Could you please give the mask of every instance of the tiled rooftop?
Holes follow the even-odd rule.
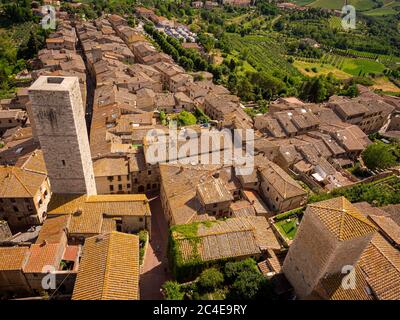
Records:
[[[306,214],[310,214],[318,216],[321,221],[332,234],[340,240],[347,240],[373,234],[376,230],[372,223],[355,207],[344,197],[342,197],[311,204],[308,206]]]
[[[72,298],[74,300],[139,300],[139,240],[137,236],[133,235],[124,234],[117,232],[110,233],[90,238],[86,240],[83,250],[83,254],[76,281]]]

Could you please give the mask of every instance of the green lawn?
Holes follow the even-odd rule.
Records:
[[[228,61],[232,59],[237,63],[240,61],[243,62],[243,65],[237,67],[239,72],[237,73],[241,73],[243,74],[247,72],[256,72],[256,68],[255,70],[247,61],[243,61],[239,56],[241,54],[236,51],[233,51],[232,54],[228,54],[226,59],[228,60]]]
[[[296,60],[293,64],[300,72],[310,77],[314,77],[322,75],[327,75],[331,73],[338,79],[348,79],[352,77],[352,75],[336,68],[333,66],[329,64],[307,62]],[[311,69],[315,67],[317,71],[317,72],[311,71],[313,70]]]
[[[281,234],[283,235],[290,240],[293,240],[296,234],[297,230],[297,226],[296,221],[297,223],[297,218],[289,218],[291,219],[286,219],[276,222],[275,225]]]
[[[349,58],[345,58],[344,61],[343,65],[341,69],[345,72],[350,74],[354,76],[358,76],[361,70],[361,72],[366,74],[371,73],[381,73],[385,70],[385,66],[382,64],[378,62],[370,60],[360,59]]]
[[[400,6],[400,1],[396,1],[384,0],[384,5],[380,8],[374,8],[376,1],[372,0],[349,0],[348,3],[349,5],[353,5],[357,11],[361,11],[365,14],[371,16],[376,16],[393,15],[398,13],[395,8],[396,6]],[[343,0],[316,0],[312,1],[308,0],[295,0],[291,1],[299,5],[306,5],[312,7],[332,9],[341,10],[344,5],[345,1]]]
[[[311,7],[323,8],[330,9],[334,9],[341,10],[344,5],[345,1],[343,0],[317,0],[308,5]],[[373,9],[375,2],[372,0],[348,0],[348,4],[352,5],[359,11],[365,11]]]
[[[396,11],[396,7],[400,7],[400,1],[394,1],[386,0],[383,7],[370,10],[370,11],[365,12],[366,15],[373,16],[377,16],[394,15],[398,13],[399,12],[398,8]]]
[[[394,9],[390,7],[383,7],[375,9],[365,12],[365,15],[372,16],[377,16],[394,15],[398,13],[399,12]]]

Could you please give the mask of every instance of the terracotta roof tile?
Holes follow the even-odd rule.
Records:
[[[343,288],[342,282],[346,274],[337,274],[331,275],[321,280],[318,286],[316,291],[319,291],[319,293],[323,298],[333,300],[373,300],[374,298],[372,294],[368,284],[362,271],[357,265],[354,271],[355,271],[355,288]]]
[[[90,238],[85,241],[82,260],[79,269],[72,297],[73,300],[135,300],[139,299],[139,240],[137,236],[133,235],[124,234],[117,232],[113,232],[108,234]]]
[[[372,223],[362,214],[344,197],[337,198],[324,201],[309,205],[307,209],[307,214],[314,214],[318,216],[321,221],[327,228],[331,232],[340,240],[346,240],[363,236],[365,235],[374,233],[376,230]]]
[[[389,244],[378,232],[372,240],[370,244],[363,253],[358,263],[359,266],[363,271],[368,282],[377,298],[383,300],[400,300],[400,252]]]
[[[373,215],[370,215],[369,218],[370,219],[383,231],[386,236],[387,237],[397,245],[400,245],[400,226],[393,221],[390,217]]]
[[[39,273],[43,272],[43,268],[46,266],[54,266],[58,270],[61,259],[64,252],[64,246],[60,244],[35,244],[30,247],[30,255],[27,263],[24,269],[24,273]]]
[[[28,256],[29,249],[26,247],[0,247],[0,271],[22,270],[27,260]]]
[[[274,163],[270,161],[265,161],[267,162],[260,167],[260,172],[264,179],[270,183],[284,199],[290,198],[298,196],[306,196],[306,191],[290,176],[282,169]]]
[[[47,175],[41,173],[33,172],[16,167],[0,166],[0,197],[5,198],[29,198],[35,196],[36,194],[47,177]]]
[[[47,243],[56,244],[61,242],[63,237],[66,233],[65,229],[69,226],[70,216],[64,215],[66,216],[51,217],[47,218],[43,224],[36,242],[38,244],[42,244],[45,240]]]
[[[228,258],[246,256],[259,254],[263,251],[269,248],[274,249],[280,249],[281,247],[267,221],[264,217],[242,217],[240,218],[233,218],[222,221],[213,221],[199,224],[197,231],[198,241],[193,242],[193,239],[187,237],[179,233],[179,231],[174,231],[173,236],[178,243],[178,247],[182,255],[183,260],[187,262],[191,260],[197,253],[203,261],[209,261]]]
[[[72,234],[99,234],[104,230],[112,231],[113,227],[109,221],[104,222],[106,217],[137,216],[150,216],[151,213],[147,197],[144,195],[115,195],[77,196],[54,194],[48,206],[48,215],[71,215],[71,220],[68,227],[68,232]]]

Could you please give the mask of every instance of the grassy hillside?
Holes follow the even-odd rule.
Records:
[[[248,60],[255,68],[259,68],[271,74],[287,74],[295,76],[300,74],[291,64],[287,62],[284,56],[285,53],[283,48],[273,38],[266,36],[255,36],[251,35],[243,37],[237,34],[226,34],[233,49],[238,52],[248,51]]]
[[[388,15],[392,15],[396,14],[400,12],[400,1],[386,0],[383,1],[383,7],[376,8],[377,4],[377,0],[349,0],[349,4],[354,6],[358,10],[369,16],[376,16],[376,17]],[[323,8],[340,10],[344,6],[345,2],[344,0],[294,0],[293,2],[299,5],[312,7],[319,8]]]
[[[325,8],[332,9],[339,9],[339,10],[344,6],[345,2],[346,1],[340,0],[317,0],[313,2],[310,6],[315,7]],[[348,2],[349,4],[354,6],[357,10],[362,11],[370,10],[375,7],[375,2],[372,0],[349,0]]]
[[[331,73],[338,79],[348,79],[352,77],[352,75],[341,70],[331,65],[318,62],[308,62],[304,61],[296,60],[293,65],[302,73],[307,76],[312,77],[314,77],[322,75],[327,75]]]
[[[384,1],[384,6],[380,8],[373,9],[364,13],[365,15],[378,17],[381,16],[390,15],[394,15],[400,12],[400,1],[393,1],[388,0]]]

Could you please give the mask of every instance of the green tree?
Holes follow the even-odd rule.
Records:
[[[184,296],[184,294],[181,290],[180,284],[174,281],[168,281],[163,284],[162,288],[164,292],[165,299],[168,300],[183,300]]]
[[[273,293],[272,288],[269,282],[261,273],[257,272],[252,272],[246,271],[240,273],[237,278],[234,282],[228,295],[228,299],[237,300],[251,300],[271,298],[273,297]]]
[[[237,85],[237,91],[241,98],[247,101],[254,100],[253,87],[252,83],[251,83],[247,77],[241,77]]]
[[[178,124],[180,126],[188,126],[193,125],[197,123],[197,121],[196,117],[192,114],[186,111],[181,111],[177,118]]]
[[[215,268],[211,268],[203,271],[200,276],[198,284],[200,288],[206,291],[211,292],[220,287],[224,282],[224,277],[222,273],[216,269]]]
[[[318,78],[313,78],[304,82],[301,91],[302,92],[300,96],[303,100],[306,100],[310,102],[319,103],[323,101],[327,98],[328,94],[328,92],[326,84],[324,78],[320,77]]]
[[[372,144],[367,147],[362,154],[362,158],[366,166],[371,170],[388,168],[396,164],[397,159],[393,152],[391,147],[380,142]]]
[[[192,60],[191,59],[184,56],[181,56],[179,59],[179,63],[184,69],[188,71],[192,71],[194,67],[194,64]]]
[[[353,84],[344,89],[341,93],[341,95],[347,96],[353,98],[358,96],[359,95],[359,91],[356,85],[354,84]]]
[[[245,260],[237,262],[229,262],[225,264],[224,273],[226,278],[229,282],[233,282],[241,272],[257,272],[258,270],[256,262],[254,259],[249,258]]]

